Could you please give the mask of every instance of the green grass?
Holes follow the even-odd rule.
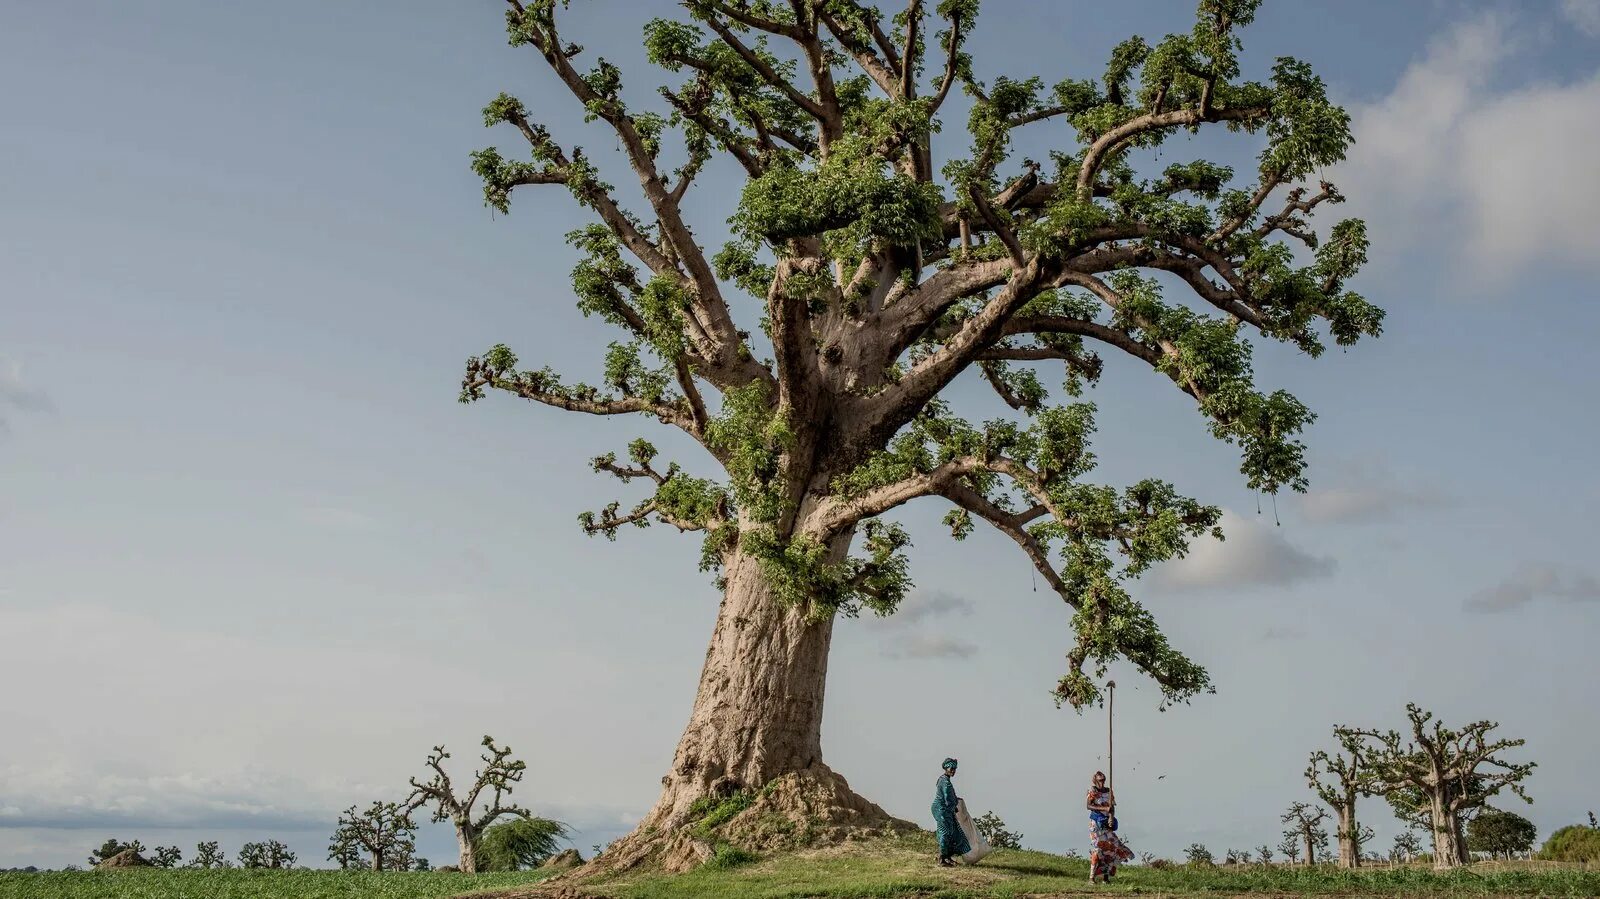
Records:
[[[974,867],[942,869],[935,866],[931,838],[919,837],[776,856],[726,870],[710,865],[679,877],[646,874],[581,884],[584,892],[626,899],[774,899],[897,897],[908,899],[961,899],[1130,894],[1180,896],[1281,895],[1419,896],[1600,896],[1600,870],[1556,869],[1514,865],[1437,874],[1425,868],[1386,868],[1351,872],[1331,867],[1237,866],[1157,870],[1140,866],[1122,867],[1114,884],[1089,887],[1087,861],[1031,851],[999,851]]]
[[[302,870],[237,869],[199,870],[132,869],[107,871],[20,873],[0,873],[0,899],[358,899],[444,899],[469,891],[502,890],[535,883],[548,873],[532,871],[470,875],[430,872],[385,873]]]
[[[1227,866],[1157,870],[1139,866],[1123,867],[1113,885],[1088,886],[1086,861],[1038,852],[1001,850],[974,867],[942,869],[934,865],[932,838],[924,835],[753,859],[729,857],[684,875],[636,874],[608,881],[580,883],[585,894],[630,899],[943,899],[1058,897],[1094,895],[1282,897],[1286,895],[1369,896],[1600,896],[1600,868],[1562,867],[1538,863],[1502,863],[1437,874],[1426,868],[1382,868],[1351,872],[1329,867]],[[468,894],[506,898],[528,896],[543,872],[470,875],[429,873],[379,874],[326,871],[234,871],[144,870],[0,875],[0,899],[403,899],[440,899]]]

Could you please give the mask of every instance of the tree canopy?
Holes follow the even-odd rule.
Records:
[[[1263,492],[1307,487],[1303,430],[1315,417],[1294,395],[1256,385],[1251,333],[1315,355],[1380,332],[1383,313],[1347,285],[1368,255],[1363,223],[1344,219],[1319,236],[1309,221],[1313,211],[1344,199],[1331,183],[1304,183],[1347,153],[1351,120],[1304,61],[1278,57],[1260,80],[1245,78],[1238,32],[1253,21],[1260,0],[1201,0],[1192,29],[1152,42],[1134,36],[1116,46],[1099,76],[1054,80],[985,72],[966,49],[980,8],[977,0],[912,1],[894,17],[852,0],[685,0],[689,21],[652,20],[643,30],[650,61],[682,80],[658,89],[658,105],[625,102],[622,71],[561,32],[558,0],[508,0],[508,39],[535,52],[588,115],[612,130],[646,209],[629,210],[595,157],[554,137],[521,99],[503,93],[484,108],[485,124],[511,126],[528,144],[524,155],[487,147],[472,156],[488,206],[508,213],[513,191],[536,184],[564,187],[597,221],[566,236],[581,258],[571,275],[579,309],[617,327],[599,384],[573,382],[547,367],[526,367],[504,343],[469,360],[460,398],[469,403],[492,389],[571,412],[647,416],[689,435],[720,465],[724,478],[694,478],[643,439],[594,460],[594,469],[649,488],[637,504],[613,503],[580,519],[585,530],[608,537],[655,522],[703,534],[702,568],[722,572],[735,552],[753,556],[778,599],[815,617],[893,612],[910,587],[905,529],[883,516],[917,497],[940,497],[952,506],[945,522],[958,540],[983,521],[1013,540],[1074,613],[1067,669],[1055,697],[1078,707],[1100,698],[1094,679],[1118,656],[1146,671],[1172,702],[1209,688],[1207,671],[1171,646],[1127,583],[1216,528],[1221,513],[1152,478],[1121,488],[1091,482],[1095,406],[1079,396],[1102,375],[1101,351],[1129,354],[1188,394],[1216,437],[1239,446],[1244,483]],[[1257,137],[1263,145],[1248,176],[1201,158],[1152,170],[1149,151],[1211,126]],[[744,177],[720,248],[694,236],[684,198],[719,165]],[[969,422],[941,394],[967,371],[984,378],[1010,413]],[[958,92],[968,100],[965,147],[935,140],[948,126],[939,115]],[[1018,132],[1054,125],[1062,143],[1038,161],[1018,154]],[[1053,401],[1037,367],[1062,364],[1064,402]]]

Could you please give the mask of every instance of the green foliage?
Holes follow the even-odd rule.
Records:
[[[717,847],[711,859],[705,862],[705,866],[714,870],[728,870],[740,867],[758,861],[760,857],[756,854],[737,846],[729,844],[722,844]]]
[[[197,844],[195,855],[186,867],[203,869],[224,868],[228,867],[229,863],[222,852],[217,841],[202,841]]]
[[[1593,826],[1569,825],[1556,830],[1546,839],[1539,852],[1537,857],[1546,860],[1568,862],[1600,863],[1600,829]]]
[[[1537,829],[1533,822],[1512,812],[1486,807],[1469,822],[1467,830],[1467,849],[1476,852],[1485,852],[1495,856],[1505,856],[1530,850],[1537,837]]]
[[[530,870],[538,867],[559,851],[561,842],[570,839],[570,829],[560,822],[540,817],[519,817],[491,825],[479,835],[477,850],[478,868],[483,871],[507,871]]]
[[[1215,864],[1214,856],[1207,847],[1199,843],[1193,843],[1183,851],[1188,865],[1195,866],[1210,866]]]
[[[178,866],[182,859],[182,850],[175,846],[162,846],[156,848],[149,860],[153,866],[161,868],[173,868]]]
[[[240,868],[269,868],[276,869],[293,868],[297,855],[289,849],[287,845],[275,839],[262,842],[246,842],[241,848],[237,857]]]
[[[138,839],[126,843],[113,838],[107,838],[101,846],[91,851],[86,864],[92,867],[127,850],[131,850],[142,855],[146,849]]]
[[[522,371],[504,344],[469,362],[463,403],[497,389],[560,408],[600,414],[639,412],[684,428],[724,467],[727,482],[597,461],[597,468],[656,488],[627,514],[617,502],[579,518],[588,532],[614,538],[622,525],[661,521],[704,533],[699,567],[719,572],[734,551],[754,557],[775,598],[816,618],[893,613],[911,585],[903,528],[870,514],[828,535],[807,532],[799,514],[817,501],[857,497],[971,455],[985,464],[956,483],[978,497],[944,517],[957,540],[971,533],[976,518],[1026,517],[1014,539],[1038,560],[1074,611],[1067,671],[1053,697],[1080,709],[1101,698],[1095,682],[1115,659],[1128,659],[1159,683],[1163,707],[1211,689],[1207,671],[1174,649],[1129,588],[1151,566],[1184,556],[1194,538],[1215,532],[1220,513],[1153,479],[1118,488],[1090,483],[1093,406],[1055,403],[1033,362],[1066,360],[1063,390],[1073,398],[1101,375],[1090,342],[1136,355],[1194,397],[1215,438],[1237,445],[1245,485],[1266,492],[1307,489],[1304,433],[1315,415],[1292,394],[1257,385],[1249,330],[1314,355],[1381,333],[1384,312],[1347,287],[1369,255],[1365,225],[1347,219],[1320,237],[1308,222],[1314,206],[1343,201],[1330,184],[1310,199],[1300,182],[1343,159],[1351,144],[1350,119],[1307,63],[1279,57],[1265,82],[1242,80],[1240,30],[1254,21],[1259,0],[1200,0],[1190,29],[1152,41],[1136,36],[1116,45],[1098,78],[976,77],[963,46],[980,8],[976,0],[940,0],[938,32],[852,0],[825,0],[815,9],[767,0],[726,4],[688,0],[689,21],[652,20],[643,31],[649,61],[687,80],[659,91],[664,110],[628,109],[622,98],[623,72],[605,59],[570,70],[582,48],[556,35],[556,0],[534,0],[507,14],[507,38],[556,62],[591,119],[604,119],[633,154],[652,207],[642,217],[621,209],[590,158],[558,146],[518,99],[502,93],[483,109],[485,125],[512,125],[530,144],[527,160],[485,148],[472,156],[488,205],[505,212],[516,187],[560,183],[603,221],[567,235],[580,258],[571,275],[579,309],[628,332],[605,351],[600,385],[571,384],[549,369]],[[1013,318],[1051,319],[1058,327],[1000,333],[984,356],[965,358],[1023,419],[968,423],[936,397],[917,396],[866,435],[846,428],[862,400],[894,391],[913,368],[934,358],[995,298],[990,284],[936,305],[937,322],[882,341],[884,359],[839,352],[851,333],[872,347],[884,312],[871,304],[913,304],[930,267],[951,274],[1021,252],[1041,270]],[[729,221],[732,239],[706,261],[660,194],[683,188],[715,150],[729,153],[748,174]],[[1205,125],[1259,135],[1258,182],[1238,183],[1233,169],[1201,158],[1168,164],[1157,174],[1140,156]],[[708,297],[735,289],[755,301],[770,339],[778,310],[804,318],[797,346],[772,347],[776,355],[818,353],[786,366],[756,363],[757,350]],[[971,95],[970,151],[934,174],[937,101],[951,47],[954,79]],[[915,98],[846,71],[885,40],[911,43],[908,78],[928,88]],[[1050,150],[1046,163],[1014,158],[1013,130],[1047,118],[1070,124],[1076,141]],[[819,46],[798,49],[775,34],[817,26],[795,16],[826,16]],[[1104,278],[1095,290],[1051,289],[1068,265]],[[1177,275],[1190,292],[1175,300],[1142,267]],[[673,179],[650,171],[659,155],[683,160]],[[953,245],[957,219],[980,232],[976,243]],[[811,50],[829,71],[826,85],[811,85]],[[1290,190],[1287,207],[1261,205],[1280,184]],[[1307,246],[1312,258],[1297,257],[1283,237]]]
[[[974,827],[993,848],[1000,849],[1012,849],[1021,850],[1023,834],[1009,831],[1000,817],[991,810],[973,820]]]
[[[689,813],[690,819],[695,821],[694,831],[704,839],[709,839],[715,830],[751,806],[756,798],[748,792],[741,790],[723,798],[712,796],[704,796],[692,805]]]

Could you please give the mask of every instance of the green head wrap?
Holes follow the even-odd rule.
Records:
[[[948,770],[957,768],[957,760],[953,758],[946,758],[943,762],[942,767]]]

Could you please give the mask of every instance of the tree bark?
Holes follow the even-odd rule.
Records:
[[[1360,852],[1356,838],[1358,825],[1355,819],[1355,807],[1353,799],[1339,809],[1340,821],[1338,836],[1340,857],[1339,863],[1342,868],[1357,868],[1360,863]]]
[[[1315,851],[1315,847],[1309,830],[1304,830],[1302,835],[1306,851],[1306,865],[1309,867],[1315,866],[1316,860]]]
[[[383,853],[376,851],[372,851],[372,870],[375,872],[383,872],[384,858]]]
[[[775,599],[756,558],[737,553],[728,567],[725,592],[703,668],[690,720],[680,740],[659,801],[650,816],[659,826],[672,828],[686,818],[693,803],[706,795],[728,795],[741,789],[755,791],[778,776],[822,766],[821,728],[832,619],[807,623],[803,610],[783,607]]]
[[[459,850],[458,867],[459,871],[463,873],[474,874],[478,872],[476,852],[477,835],[468,823],[456,822],[456,830]]]
[[[804,610],[778,602],[757,559],[736,551],[726,569],[726,586],[688,725],[683,732],[657,803],[633,832],[608,849],[598,861],[602,868],[627,869],[640,863],[665,844],[668,855],[687,857],[683,831],[695,822],[691,807],[705,797],[725,798],[741,791],[754,794],[776,779],[793,775],[813,814],[825,816],[829,807],[841,812],[833,822],[852,828],[878,828],[901,823],[855,792],[822,761],[821,728],[833,618],[808,622]],[[842,558],[850,537],[837,537],[833,555]]]
[[[1430,792],[1430,810],[1434,840],[1434,869],[1446,869],[1465,863],[1465,847],[1459,820],[1451,810],[1444,794],[1445,788],[1441,786]]]

